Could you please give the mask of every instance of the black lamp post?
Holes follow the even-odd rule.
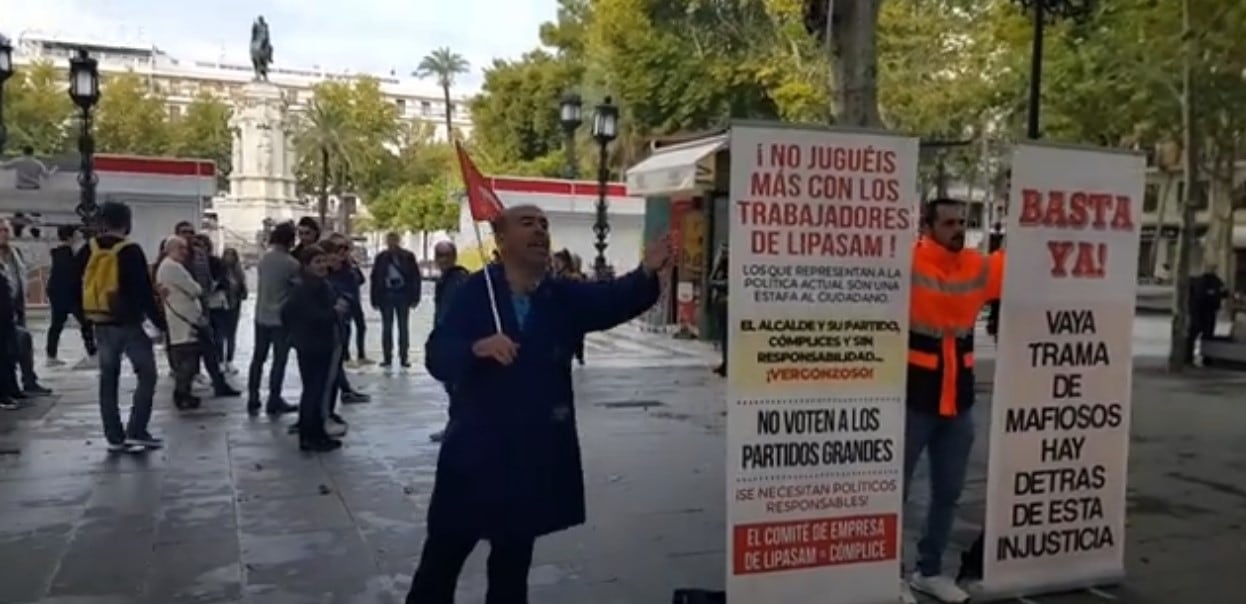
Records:
[[[607,164],[607,147],[618,135],[618,108],[612,102],[612,98],[608,96],[596,107],[592,127],[592,135],[599,145],[598,172],[598,197],[596,209],[596,218],[593,229],[596,235],[595,247],[597,251],[594,267],[595,276],[598,280],[609,278],[611,272],[605,256],[610,228],[607,215],[607,186],[609,175]]]
[[[582,122],[582,101],[580,95],[573,93],[566,93],[560,101],[560,120],[565,136],[564,145],[566,165],[565,170],[565,177],[572,180],[578,179],[579,175],[578,161],[576,155],[575,135]]]
[[[70,58],[69,83],[69,95],[80,110],[80,130],[78,144],[80,156],[80,166],[78,180],[80,187],[80,200],[76,211],[85,224],[91,225],[98,211],[96,200],[96,187],[98,179],[93,167],[93,159],[95,144],[92,129],[92,110],[100,98],[98,65],[96,60],[90,57],[85,49],[79,49],[74,57]]]
[[[1028,106],[1027,111],[1027,138],[1033,140],[1040,138],[1040,118],[1041,86],[1044,40],[1044,31],[1048,22],[1061,18],[1082,18],[1090,13],[1094,0],[1014,0],[1020,3],[1025,10],[1033,12],[1033,34]]]
[[[12,46],[8,38],[0,34],[0,153],[3,153],[7,140],[7,130],[5,125],[3,109],[4,107],[4,87],[6,82],[14,73],[12,61]]]

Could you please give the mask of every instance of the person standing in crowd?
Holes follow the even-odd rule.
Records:
[[[260,382],[270,349],[274,360],[269,374],[268,395],[265,405],[266,413],[274,416],[294,411],[298,408],[286,402],[281,396],[290,347],[288,335],[281,322],[282,309],[301,271],[300,263],[290,254],[296,235],[294,225],[285,221],[275,226],[269,236],[269,249],[260,259],[257,269],[257,290],[254,323],[254,349],[249,368],[247,410],[252,415],[257,415],[261,407]]]
[[[297,227],[297,235],[298,239],[297,243],[291,251],[296,260],[301,261],[300,254],[305,247],[315,244],[321,239],[321,228],[318,222],[313,218],[306,216],[298,220]]]
[[[28,266],[19,248],[12,244],[13,228],[8,220],[0,219],[0,272],[8,281],[13,307],[13,317],[15,324],[16,361],[21,375],[21,395],[32,396],[40,396],[52,394],[52,390],[40,384],[34,365],[34,339],[26,325],[26,281],[28,273]]]
[[[647,248],[641,268],[617,280],[589,283],[546,278],[549,255],[548,221],[541,209],[529,205],[507,208],[493,226],[504,261],[469,277],[455,292],[452,303],[426,343],[426,366],[430,374],[450,388],[450,418],[440,450],[423,549],[406,604],[448,604],[453,601],[457,579],[469,554],[481,539],[490,541],[487,604],[526,604],[527,580],[536,538],[585,522],[583,478],[575,419],[570,360],[573,342],[586,332],[610,329],[641,314],[658,300],[660,289],[658,273],[667,266],[670,256],[669,238]],[[501,332],[494,325],[495,308],[501,319]]]
[[[434,291],[434,325],[440,323],[445,314],[449,310],[452,297],[461,284],[466,281],[470,274],[466,269],[457,263],[457,250],[454,244],[448,241],[441,241],[434,246],[434,259],[439,272]],[[444,436],[444,430],[440,430],[430,435],[430,440],[440,443]],[[449,396],[449,385],[443,383],[443,384]]]
[[[202,292],[199,284],[185,267],[189,248],[184,238],[175,234],[166,239],[162,250],[164,258],[160,262],[156,271],[156,283],[162,292],[166,322],[168,326],[167,337],[171,367],[174,373],[173,401],[176,407],[181,410],[200,408],[201,400],[190,392],[194,378],[198,371],[200,351],[200,334],[208,330],[208,321],[201,303]]]
[[[986,304],[999,299],[1002,282],[1002,253],[986,257],[974,249],[965,249],[966,209],[963,202],[942,198],[929,201],[922,216],[923,234],[914,247],[906,400],[904,483],[906,500],[913,472],[923,452],[928,453],[931,495],[923,535],[918,544],[917,568],[907,581],[901,581],[902,601],[917,604],[913,590],[927,594],[942,602],[967,602],[970,596],[950,577],[943,575],[943,561],[964,483],[975,434],[972,412],[975,382],[973,364],[975,322]]]
[[[1203,343],[1214,337],[1217,318],[1222,302],[1227,296],[1228,292],[1224,282],[1217,273],[1217,267],[1213,264],[1208,264],[1201,275],[1193,277],[1190,281],[1189,306],[1190,312],[1184,353],[1187,364],[1194,364],[1196,344]]]
[[[198,351],[197,358],[205,369],[218,397],[240,396],[241,392],[229,384],[224,374],[224,365],[221,353],[223,349],[219,329],[222,325],[227,311],[227,299],[225,291],[223,263],[213,253],[211,240],[205,235],[197,234],[190,241],[190,258],[185,264],[200,287],[200,301],[208,320],[206,328],[197,333]]]
[[[329,258],[330,271],[327,277],[328,282],[338,296],[347,303],[349,311],[356,305],[361,303],[359,299],[361,291],[359,277],[349,257],[350,253],[349,245],[344,241],[345,237],[335,235],[322,240],[319,245]],[[343,370],[338,372],[338,386],[341,391],[341,402],[345,404],[354,404],[370,402],[370,396],[354,390]],[[343,349],[340,358],[344,363],[349,354],[349,337],[351,318],[348,311],[341,324]],[[335,408],[330,408],[330,420],[344,426],[344,420],[336,414]]]
[[[380,311],[382,320],[382,342],[383,352],[382,367],[391,367],[393,359],[393,327],[397,322],[398,336],[398,354],[402,367],[409,368],[409,312],[418,305],[422,294],[421,272],[413,253],[401,247],[399,233],[391,232],[386,235],[386,249],[380,252],[374,261],[370,278],[370,288],[371,304]]]
[[[20,400],[27,398],[21,391],[16,380],[17,350],[16,325],[12,294],[7,278],[0,274],[0,410],[16,410],[22,407]]]
[[[238,252],[233,248],[225,248],[221,257],[223,272],[223,286],[227,308],[220,318],[220,324],[217,329],[221,337],[222,348],[221,354],[227,373],[238,373],[233,363],[236,351],[237,333],[239,325],[242,304],[248,296],[245,272]]]
[[[81,276],[81,267],[77,265],[76,251],[73,246],[78,230],[76,226],[62,225],[57,228],[58,244],[50,250],[51,265],[46,287],[51,313],[51,321],[48,329],[46,343],[47,365],[58,366],[65,364],[58,357],[60,337],[69,316],[73,316],[79,327],[86,352],[89,357],[95,357],[96,351],[92,329],[82,313],[81,306],[82,287]]]
[[[98,396],[104,430],[110,451],[132,453],[161,447],[163,442],[148,431],[157,376],[152,340],[143,329],[144,319],[148,320],[161,332],[168,331],[163,314],[157,306],[146,257],[139,245],[127,239],[131,225],[131,209],[124,203],[109,201],[101,204],[98,215],[101,232],[79,251],[80,265],[84,267],[83,284],[83,311],[95,327],[100,371]],[[128,423],[122,425],[118,401],[119,376],[123,357],[128,358],[138,378]]]
[[[344,360],[354,367],[373,363],[365,355],[366,324],[363,312],[361,292],[365,277],[354,256],[354,246],[349,237],[340,233],[333,233],[329,238],[338,252],[340,266],[334,272],[334,286],[341,288],[351,304],[348,320],[345,326],[344,336],[349,344],[353,332],[357,355],[357,362],[349,363],[351,359],[349,345],[343,350]]]
[[[298,427],[300,450],[312,452],[327,452],[341,447],[341,441],[329,435],[326,424],[331,408],[339,390],[338,378],[341,368],[341,352],[343,345],[341,326],[349,310],[349,304],[336,293],[326,280],[332,268],[329,256],[318,244],[309,244],[302,249],[303,273],[301,279],[291,292],[281,311],[281,318],[296,352],[302,383]]]
[[[711,300],[715,313],[716,327],[718,332],[721,361],[719,366],[714,369],[714,373],[726,378],[728,367],[728,334],[729,330],[728,311],[728,283],[729,279],[728,250],[725,244],[720,247],[718,258],[715,261],[709,280],[709,285]]]
[[[27,145],[22,148],[22,155],[3,163],[0,167],[15,171],[15,188],[19,190],[37,190],[41,189],[43,182],[58,170],[55,165],[50,169],[41,161],[34,156],[34,147]]]

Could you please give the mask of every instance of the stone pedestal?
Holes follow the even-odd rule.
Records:
[[[229,194],[214,204],[221,226],[242,235],[250,236],[260,231],[265,218],[278,222],[292,219],[305,213],[297,198],[294,170],[297,161],[292,139],[292,125],[287,112],[281,89],[271,83],[255,81],[244,86],[241,99],[229,123],[233,133],[232,168]]]

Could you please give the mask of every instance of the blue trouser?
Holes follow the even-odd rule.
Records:
[[[918,544],[917,570],[924,576],[934,576],[942,573],[942,559],[949,540],[967,471],[967,467],[974,440],[974,423],[969,410],[964,410],[954,417],[942,417],[932,413],[908,408],[906,415],[904,474],[904,497],[907,502],[909,483],[923,451],[929,452],[929,478],[931,493],[923,534]]]
[[[116,325],[102,324],[95,327],[100,375],[99,388],[99,404],[106,437],[110,444],[120,444],[127,438],[142,438],[148,436],[148,423],[152,414],[153,398],[157,377],[153,348],[151,339],[139,324]],[[118,397],[119,380],[123,356],[129,358],[136,374],[137,384],[133,395],[132,406],[127,424],[123,427],[120,416]]]

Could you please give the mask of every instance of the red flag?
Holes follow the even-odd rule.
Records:
[[[503,205],[485,177],[481,173],[463,147],[460,141],[456,140],[455,146],[467,194],[470,211],[474,222],[491,221],[501,215],[504,210]]]

